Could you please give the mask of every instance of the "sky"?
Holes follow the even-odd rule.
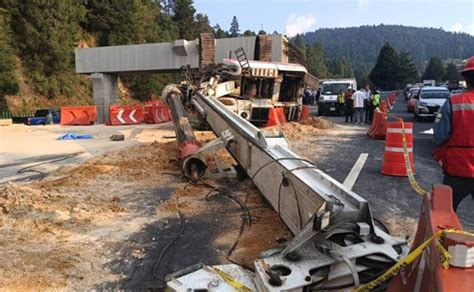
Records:
[[[392,24],[397,24],[409,26],[441,28],[448,31],[469,33],[474,36],[474,0],[346,0],[213,0],[195,0],[195,5],[197,12],[207,14],[212,25],[219,24],[223,29],[228,30],[233,16],[237,16],[241,33],[248,29],[258,32],[262,28],[268,33],[275,31],[291,36],[320,28],[349,27],[365,25]]]

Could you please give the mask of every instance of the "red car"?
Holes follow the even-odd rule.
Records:
[[[421,88],[411,88],[408,93],[408,97],[407,110],[408,113],[413,113],[415,108],[415,101],[419,93],[420,89]]]
[[[414,98],[410,98],[407,104],[407,112],[409,113],[413,113],[415,108],[415,100]]]

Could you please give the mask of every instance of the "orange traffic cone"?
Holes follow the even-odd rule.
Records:
[[[268,122],[267,120],[266,128],[267,127],[269,127],[285,123],[287,122],[286,118],[284,114],[283,108],[273,108],[269,110]]]
[[[387,124],[387,131],[386,135],[384,159],[381,172],[386,175],[399,176],[408,176],[407,170],[404,157],[404,150],[402,134],[402,122],[391,122]],[[409,159],[412,170],[414,174],[413,149],[413,123],[404,123],[404,130],[407,142],[407,150],[409,154]]]

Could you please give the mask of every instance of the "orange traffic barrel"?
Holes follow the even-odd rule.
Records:
[[[402,124],[404,127],[404,132],[406,137],[409,160],[413,172],[414,174],[413,145],[413,123],[392,122],[388,122],[387,127],[385,145],[385,150],[383,164],[381,172],[386,175],[399,176],[408,176],[404,155],[403,137],[402,130]]]

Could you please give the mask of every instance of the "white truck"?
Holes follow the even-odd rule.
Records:
[[[320,85],[320,95],[318,103],[318,115],[322,116],[326,114],[336,114],[340,112],[339,103],[338,105],[337,98],[338,94],[342,91],[346,93],[348,89],[357,89],[357,84],[355,78],[348,78],[346,79],[329,79],[321,80]]]
[[[423,80],[423,86],[436,86],[436,80]]]

